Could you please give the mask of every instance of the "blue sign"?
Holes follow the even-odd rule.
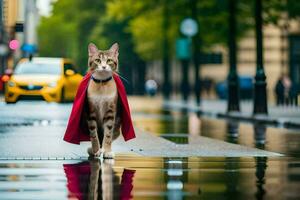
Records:
[[[33,53],[37,52],[37,46],[35,45],[27,44],[23,44],[21,48],[21,50],[22,50],[29,53]]]
[[[186,59],[190,59],[191,55],[191,40],[187,38],[181,38],[176,40],[176,56],[177,58],[182,60]]]

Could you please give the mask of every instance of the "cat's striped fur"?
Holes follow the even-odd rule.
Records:
[[[92,147],[88,149],[88,153],[92,156],[99,156],[103,151],[103,158],[113,158],[113,153],[111,149],[112,141],[120,135],[120,123],[118,97],[117,87],[113,78],[109,79],[118,68],[118,44],[115,43],[110,49],[105,51],[99,50],[97,48],[94,44],[90,44],[88,48],[89,52],[89,58],[88,62],[89,66],[89,70],[92,74],[93,78],[99,80],[109,80],[105,82],[97,82],[91,79],[88,87],[87,94],[89,111],[88,116],[88,125]]]

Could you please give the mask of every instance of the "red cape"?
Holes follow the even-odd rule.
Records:
[[[91,167],[89,162],[81,162],[83,163],[69,164],[63,164],[63,166],[67,180],[68,196],[69,199],[77,199],[79,200],[86,199],[90,196],[88,194],[90,181]],[[119,188],[119,182],[111,182],[113,185],[113,199],[117,199],[126,200],[133,199],[133,195],[131,194],[133,189],[133,183],[135,172],[135,170],[124,169],[122,174],[120,186]],[[101,170],[99,176],[100,185],[104,183],[101,182],[101,178],[103,175]],[[101,195],[101,187],[99,192],[98,190],[99,198]],[[114,178],[110,181],[116,181]]]
[[[68,123],[66,131],[64,136],[64,140],[70,143],[76,144],[80,144],[81,141],[90,141],[89,133],[86,116],[87,106],[87,88],[90,80],[91,74],[87,73],[81,82],[77,90],[77,93],[75,97],[70,117]],[[113,77],[116,84],[120,101],[122,106],[121,119],[121,131],[125,141],[135,138],[135,134],[133,126],[129,107],[125,88],[119,76],[113,73]]]

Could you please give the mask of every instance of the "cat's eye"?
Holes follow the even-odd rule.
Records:
[[[99,59],[95,59],[94,62],[99,63],[101,63],[101,60]]]
[[[107,59],[107,64],[113,64],[115,62],[111,59]]]

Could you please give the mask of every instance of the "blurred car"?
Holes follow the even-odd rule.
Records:
[[[252,99],[253,95],[253,81],[252,77],[245,76],[241,76],[239,77],[240,95],[240,99]],[[217,94],[220,99],[227,99],[228,91],[227,80],[217,83],[215,89]]]
[[[69,100],[73,100],[75,96],[77,88],[79,84],[82,79],[82,75],[76,72],[71,60],[63,58],[57,58],[35,57],[30,61],[27,59],[22,59],[17,65],[12,76],[10,78],[6,85],[5,94],[5,101],[8,103],[14,103],[19,100],[28,99],[36,99],[45,100],[48,102],[63,102]]]
[[[12,69],[6,69],[4,74],[1,76],[0,74],[0,91],[5,92],[5,84],[9,81],[10,77],[12,74]]]

